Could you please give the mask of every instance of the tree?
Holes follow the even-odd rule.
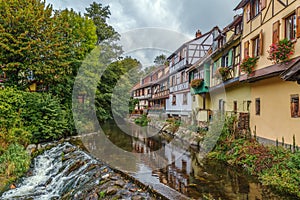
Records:
[[[156,65],[161,65],[165,64],[166,60],[166,55],[162,54],[160,55],[155,57],[154,62]]]
[[[98,38],[97,43],[98,44],[100,44],[102,41],[111,37],[117,33],[113,28],[113,27],[107,24],[106,20],[110,17],[111,13],[110,14],[109,6],[102,7],[102,4],[100,3],[92,2],[94,3],[90,4],[90,7],[86,8],[86,11],[85,16],[86,16],[93,20],[94,23],[97,28],[96,33]]]
[[[66,76],[70,76],[74,75],[74,64],[84,57],[93,47],[96,41],[95,32],[95,27],[92,21],[77,14],[73,11],[58,11],[54,13],[52,6],[46,5],[44,1],[36,0],[0,0],[0,63],[2,70],[6,72],[8,77],[8,85],[14,85],[23,89],[27,88],[33,83],[42,83],[44,87],[48,87],[55,88],[57,84],[65,84]]]
[[[117,114],[119,117],[124,116],[124,113],[129,114],[129,104],[123,102],[129,101],[130,97],[128,96],[130,88],[132,88],[138,79],[140,74],[139,71],[140,67],[140,63],[136,60],[131,58],[125,58],[125,59],[111,63],[107,68],[101,77],[100,83],[97,88],[96,96],[96,100],[95,102],[97,110],[97,115],[100,121],[104,121],[113,118],[113,114]],[[112,100],[115,100],[113,104],[112,107]],[[114,108],[116,112],[112,113]]]

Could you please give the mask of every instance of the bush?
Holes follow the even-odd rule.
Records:
[[[63,136],[67,128],[66,111],[62,109],[62,108],[58,99],[46,93],[24,93],[24,99],[27,106],[23,110],[21,116],[24,121],[24,125],[28,131],[32,132],[32,142],[36,143],[41,142],[59,139]]]
[[[147,115],[144,114],[134,120],[135,123],[141,126],[146,126],[149,124],[147,123],[151,121],[150,120],[147,116]]]
[[[26,146],[30,140],[35,143],[47,141],[61,138],[67,130],[67,125],[66,112],[62,107],[59,100],[49,94],[43,93],[32,93],[20,91],[13,88],[5,88],[4,90],[0,90],[0,143],[2,148],[5,149],[11,143],[19,142],[18,143]]]
[[[0,174],[6,174],[4,175],[9,176],[13,175],[16,176],[20,176],[29,169],[30,163],[30,156],[26,151],[23,146],[22,146],[18,144],[10,144],[10,145],[6,151],[0,157]]]

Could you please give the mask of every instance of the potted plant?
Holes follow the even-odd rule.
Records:
[[[271,45],[269,50],[268,51],[269,55],[268,59],[272,61],[275,64],[285,62],[287,62],[294,53],[294,46],[293,42],[285,38],[286,39],[281,40],[277,43]]]
[[[230,70],[232,70],[228,67],[220,67],[216,70],[216,74],[220,76],[221,76],[222,80],[225,81],[230,77],[228,77],[230,73]]]
[[[193,88],[197,88],[201,86],[203,84],[204,80],[202,79],[195,79],[191,81],[190,86]]]
[[[240,66],[240,70],[243,72],[247,73],[248,75],[252,73],[253,72],[255,67],[257,63],[258,57],[245,57]]]

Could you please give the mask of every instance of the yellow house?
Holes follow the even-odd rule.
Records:
[[[248,83],[240,83],[239,80],[240,73],[241,51],[242,20],[243,19],[242,15],[238,15],[234,17],[233,22],[223,29],[222,33],[215,39],[216,44],[217,48],[211,56],[211,66],[210,70],[211,72],[210,77],[211,82],[210,85],[211,87],[209,92],[210,96],[211,104],[211,111],[217,111],[224,112],[229,115],[234,114],[238,114],[239,118],[243,121],[247,121],[248,123],[240,123],[240,129],[249,129],[249,115],[248,116],[250,105],[250,87]]]
[[[234,10],[243,8],[243,23],[242,46],[242,60],[249,57],[258,58],[254,71],[251,73],[240,76],[240,81],[246,83],[250,84],[251,92],[250,121],[251,131],[257,135],[261,140],[272,141],[278,140],[287,144],[293,144],[293,138],[294,134],[296,144],[300,145],[300,118],[299,105],[300,85],[292,81],[286,81],[281,78],[281,74],[286,70],[293,67],[299,69],[300,43],[299,39],[300,35],[300,0],[242,0]],[[290,57],[293,59],[287,62],[275,63],[275,61],[270,59],[270,47],[273,43],[276,47],[285,38],[294,45],[294,54]]]

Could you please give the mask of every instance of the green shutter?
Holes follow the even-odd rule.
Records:
[[[231,50],[228,52],[228,67],[233,65],[232,61],[233,55],[233,49],[229,49]]]
[[[222,57],[218,59],[218,63],[217,68],[222,66]]]

